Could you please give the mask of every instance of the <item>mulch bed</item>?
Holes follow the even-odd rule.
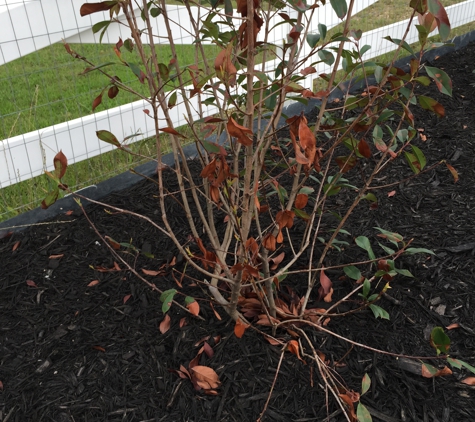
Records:
[[[81,213],[75,212],[0,240],[1,266],[0,285],[0,422],[49,421],[63,422],[96,421],[255,421],[264,407],[282,352],[251,329],[239,340],[233,333],[233,324],[224,316],[220,322],[206,300],[200,301],[202,321],[187,317],[187,324],[180,328],[179,321],[187,315],[175,306],[171,310],[172,327],[163,335],[158,328],[163,316],[158,294],[126,271],[97,271],[114,268],[114,260]],[[444,69],[453,79],[453,97],[442,96],[433,85],[418,91],[436,99],[446,108],[446,118],[440,119],[415,106],[413,110],[417,124],[427,138],[416,143],[425,152],[429,166],[443,159],[456,168],[461,178],[456,184],[444,164],[418,177],[377,192],[379,207],[370,211],[368,202],[360,205],[345,228],[353,235],[366,235],[376,244],[376,226],[398,232],[417,246],[435,250],[436,256],[418,255],[398,261],[398,266],[412,271],[414,279],[399,276],[391,283],[390,300],[383,298],[379,304],[390,313],[390,321],[375,319],[369,310],[331,321],[327,328],[352,340],[382,350],[415,356],[435,356],[427,338],[433,327],[459,323],[459,327],[448,332],[452,340],[451,355],[475,366],[475,113],[475,76],[472,72],[475,61],[475,45],[442,57],[431,65]],[[333,362],[338,362],[337,371],[349,386],[359,392],[363,375],[369,373],[373,386],[362,399],[376,421],[475,421],[475,388],[459,382],[471,374],[455,369],[453,375],[429,379],[411,372],[407,362],[357,347],[309,328],[310,340]],[[326,393],[312,363],[305,365],[293,355],[286,352],[264,421],[340,421],[345,419],[331,397],[327,408]],[[87,211],[101,233],[119,241],[129,242],[155,255],[154,260],[141,255],[135,262],[136,269],[156,269],[177,257],[176,268],[184,268],[171,241],[149,226],[120,214],[107,214],[102,207],[90,206]],[[199,350],[198,342],[206,336],[215,353],[212,358],[203,355],[200,362],[215,369],[222,383],[215,397],[196,392],[190,382],[169,371],[189,364]],[[103,201],[158,219],[156,186],[147,182],[107,198]],[[157,277],[146,277],[162,290],[177,287],[171,272]],[[347,293],[351,284],[334,273],[335,299]],[[412,173],[403,162],[385,173],[390,181]],[[187,240],[186,223],[180,212],[174,212],[172,223]],[[361,250],[353,244],[344,251],[344,260],[361,257]],[[305,288],[305,282],[297,278],[283,282],[298,292]],[[196,286],[184,291],[188,294],[204,298],[204,292]],[[87,287],[94,280],[100,281],[96,286]]]

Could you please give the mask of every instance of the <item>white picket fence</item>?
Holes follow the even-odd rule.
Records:
[[[142,139],[153,135],[153,121],[142,111],[148,107],[145,101],[138,101],[125,105],[0,141],[0,189],[42,174],[46,170],[52,170],[53,157],[57,151],[63,150],[70,163],[75,163],[114,149],[115,148],[98,140],[95,131],[103,129],[113,132],[119,140],[139,131]],[[68,42],[85,43],[99,43],[99,34],[92,34],[91,26],[108,18],[106,14],[95,14],[81,18],[78,10],[85,0],[0,0],[0,65],[64,39]],[[367,44],[372,46],[364,58],[375,57],[395,49],[395,45],[383,39],[387,35],[400,39],[409,21],[405,20],[364,34],[360,42],[361,46]],[[182,44],[191,44],[195,37],[180,27],[185,27],[188,15],[183,6],[168,6],[167,11],[176,39],[180,39]],[[475,20],[475,0],[469,0],[446,8],[453,28]],[[310,32],[318,32],[318,23],[324,23],[329,29],[340,22],[328,1],[326,6],[317,9],[315,17],[310,24]],[[119,36],[124,39],[129,36],[122,25],[111,25],[102,43],[116,43]],[[280,46],[291,29],[286,25],[280,25],[268,34],[268,41]],[[179,97],[176,107],[171,110],[175,127],[185,124],[183,103]],[[314,79],[319,73],[331,71],[323,64],[317,68],[317,73],[309,75],[306,80],[307,87],[311,87]],[[354,14],[362,10],[378,0],[357,0]],[[417,30],[413,27],[407,39],[408,44],[418,40]],[[163,28],[163,16],[156,19],[156,29]],[[276,67],[278,61],[269,61],[266,66],[269,70]],[[203,107],[208,115],[216,112],[215,107]],[[197,97],[191,105],[198,111]],[[289,10],[288,15],[294,14]]]

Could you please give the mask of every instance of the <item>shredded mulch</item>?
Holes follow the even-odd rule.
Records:
[[[116,262],[81,212],[64,213],[54,220],[0,239],[0,422],[49,421],[61,422],[98,421],[255,421],[262,412],[279,364],[281,348],[270,345],[261,334],[249,329],[240,340],[233,334],[234,325],[217,306],[221,321],[210,306],[205,289],[185,278],[183,292],[199,299],[201,320],[192,317],[177,306],[170,308],[171,328],[163,335],[158,328],[164,317],[158,294]],[[327,328],[342,336],[377,349],[410,356],[436,356],[428,340],[432,327],[459,324],[448,332],[452,341],[450,355],[475,365],[475,93],[474,82],[475,44],[444,56],[430,64],[443,69],[453,78],[453,98],[441,95],[433,84],[417,92],[435,98],[445,107],[447,117],[440,119],[416,106],[413,110],[421,136],[416,142],[426,155],[429,166],[444,159],[457,170],[461,178],[456,184],[444,163],[418,177],[376,191],[378,208],[362,201],[345,228],[353,236],[366,235],[377,246],[376,226],[402,234],[406,241],[414,238],[412,246],[432,249],[436,255],[422,254],[398,259],[397,266],[411,271],[415,278],[399,276],[391,283],[392,290],[378,303],[390,313],[390,320],[375,319],[370,310],[331,320]],[[421,361],[407,361],[365,349],[308,327],[305,331],[348,387],[360,392],[363,374],[371,376],[371,388],[361,399],[376,421],[475,421],[475,388],[461,382],[471,374],[454,368],[452,375],[427,379],[420,375]],[[121,255],[140,272],[145,269],[161,273],[145,277],[162,290],[176,288],[184,263],[170,239],[144,222],[94,205],[86,209],[101,234],[121,242],[127,242],[155,256],[151,258],[122,247]],[[343,421],[344,417],[310,361],[304,363],[286,351],[264,421]],[[170,371],[190,364],[205,340],[215,353],[212,357],[202,354],[200,364],[214,368],[222,384],[215,395],[205,395],[195,390],[191,382]],[[110,196],[104,202],[149,216],[152,220],[160,221],[155,185],[145,181],[133,188]],[[331,252],[328,264],[356,261],[365,257],[350,235],[343,253]],[[170,202],[171,223],[185,243],[190,237],[183,214]],[[389,166],[381,185],[412,176],[408,166],[403,162]],[[348,293],[352,285],[339,270],[329,274],[335,284],[334,300]],[[280,288],[302,293],[307,285],[304,277],[287,277]],[[432,359],[431,364],[441,368],[445,362]],[[172,179],[167,187],[172,191],[178,188]]]

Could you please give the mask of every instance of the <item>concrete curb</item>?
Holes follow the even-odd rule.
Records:
[[[3,232],[23,230],[30,226],[56,217],[68,210],[77,210],[78,206],[70,195],[59,200],[46,210],[37,208],[0,223],[0,239]],[[108,180],[81,190],[81,194],[93,200],[100,200],[110,194],[133,186],[144,179],[140,176],[127,171]],[[431,62],[437,57],[463,48],[475,40],[475,30],[468,33],[454,38],[451,42],[454,46],[444,46],[428,51],[424,56],[424,62]],[[321,104],[320,100],[310,99],[307,105],[296,102],[286,107],[284,111],[285,115],[296,115],[302,113],[306,114]],[[136,172],[148,177],[153,177],[156,173],[157,164],[153,161],[134,168]],[[190,145],[184,148],[187,158],[193,158],[198,154],[195,145]],[[409,67],[410,57],[406,57],[397,61],[395,65],[403,69]],[[360,82],[354,84],[350,81],[350,92],[356,92],[364,88],[364,83]],[[171,167],[174,163],[173,153],[163,156],[163,163]],[[337,90],[332,94],[330,99],[341,98],[347,90],[347,86],[342,90]],[[285,126],[285,119],[281,118],[277,127]],[[220,142],[224,142],[226,137],[224,136],[220,138]],[[87,201],[82,200],[83,205],[87,205]]]

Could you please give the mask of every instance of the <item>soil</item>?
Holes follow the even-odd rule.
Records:
[[[49,421],[63,422],[96,421],[256,421],[263,409],[279,364],[282,348],[270,345],[261,334],[249,329],[240,340],[233,333],[234,326],[217,306],[214,311],[207,300],[199,300],[201,320],[193,318],[175,305],[170,309],[171,328],[163,335],[158,328],[164,319],[159,294],[117,263],[81,212],[64,213],[52,221],[0,239],[1,266],[0,287],[0,422]],[[412,110],[422,135],[416,143],[425,153],[428,167],[444,159],[458,171],[460,179],[456,184],[444,163],[416,178],[376,191],[378,207],[370,210],[369,203],[360,205],[345,228],[352,234],[368,236],[376,245],[376,226],[399,233],[414,246],[433,250],[435,255],[421,254],[399,260],[397,265],[412,272],[414,278],[399,276],[391,283],[391,291],[377,303],[389,312],[390,320],[376,319],[368,309],[343,318],[332,318],[327,328],[352,340],[384,351],[412,356],[436,356],[428,338],[434,326],[458,327],[447,331],[451,339],[450,355],[475,366],[475,142],[475,76],[472,72],[475,61],[475,43],[440,58],[430,65],[444,69],[453,78],[453,98],[440,94],[433,83],[418,92],[436,99],[445,107],[446,118],[438,118],[416,106]],[[453,368],[453,374],[429,379],[421,376],[421,361],[410,361],[364,349],[309,327],[305,332],[348,387],[360,392],[362,378],[366,372],[372,380],[370,389],[361,399],[376,421],[475,421],[475,387],[460,382],[472,375],[468,371]],[[311,361],[304,363],[286,351],[263,421],[341,421],[345,418],[324,385]],[[102,235],[132,244],[155,257],[120,252],[139,271],[165,269],[157,276],[145,276],[161,290],[178,287],[172,270],[185,268],[171,241],[149,225],[94,205],[86,209]],[[173,372],[194,359],[205,338],[215,355],[201,355],[200,364],[214,368],[221,382],[216,395],[206,395],[194,389],[192,383]],[[104,202],[159,219],[155,185],[145,181],[131,189],[109,196]],[[328,259],[354,261],[364,256],[351,238],[343,254],[332,253]],[[336,300],[347,294],[352,284],[337,271],[332,274]],[[400,179],[402,169],[410,176],[406,163],[390,166],[385,183]],[[283,281],[282,291],[301,291],[306,283],[297,277]],[[187,239],[186,223],[181,213],[172,211],[172,225]],[[206,291],[184,281],[184,293],[206,299]],[[441,369],[444,361],[432,359],[431,364]],[[291,339],[282,331],[280,338]],[[169,190],[177,188],[170,181]]]

